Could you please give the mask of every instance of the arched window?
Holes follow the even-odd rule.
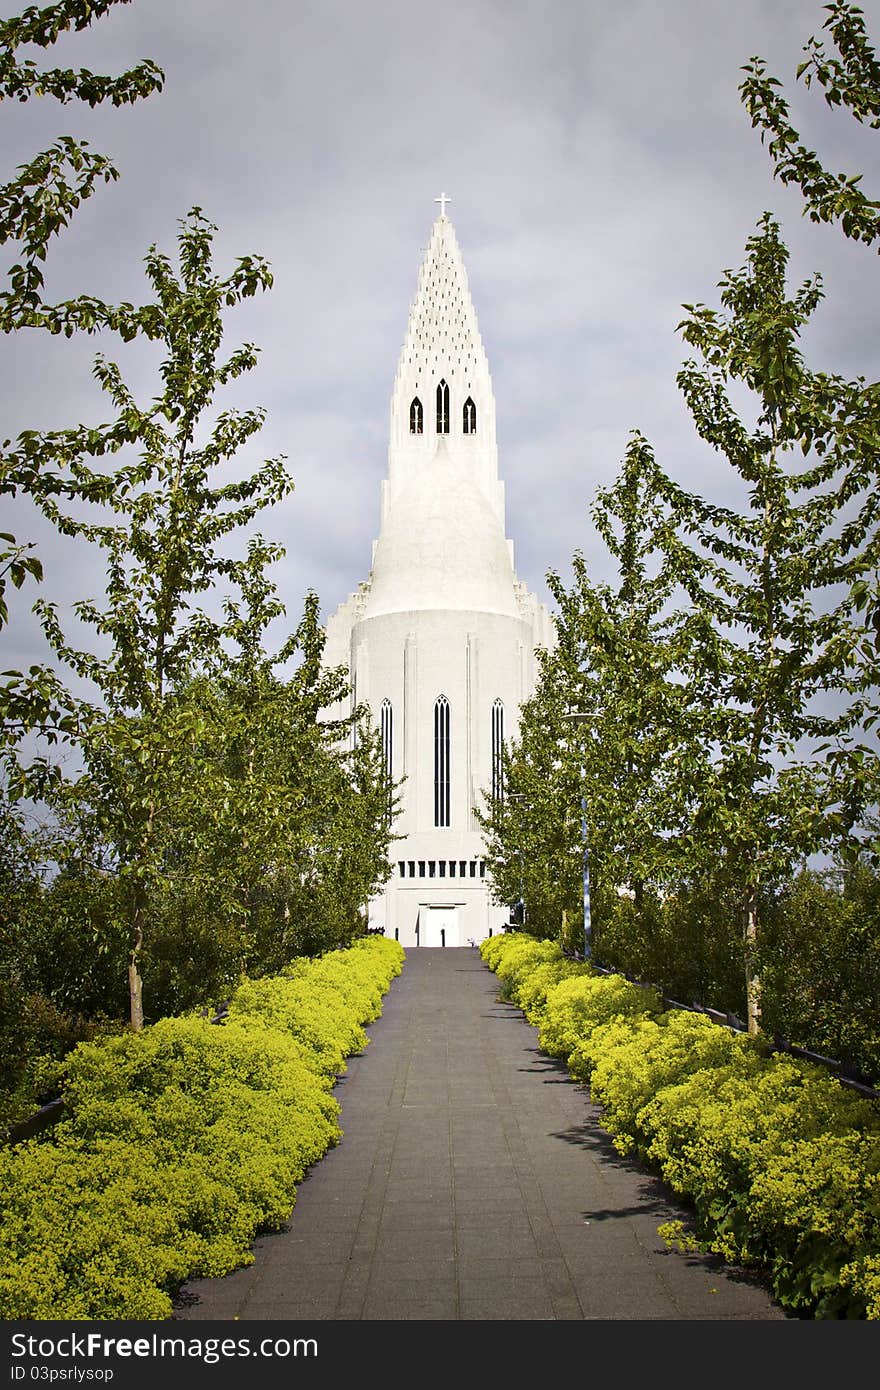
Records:
[[[423,434],[423,410],[422,405],[418,397],[414,397],[410,406],[410,433],[415,434]]]
[[[504,708],[501,699],[495,699],[492,708],[491,754],[491,776],[492,796],[493,800],[502,800],[504,793],[504,768],[503,764],[504,730]]]
[[[436,827],[448,827],[450,823],[450,719],[449,704],[446,696],[442,695],[436,701],[434,709],[434,823]]]
[[[393,713],[390,701],[386,698],[381,702],[380,717],[381,740],[383,759],[383,768],[387,799],[386,814],[390,819],[393,793]]]
[[[437,386],[436,401],[437,434],[443,434],[449,433],[450,404],[449,397],[449,388],[444,378]]]
[[[468,397],[463,406],[463,430],[464,434],[476,434],[476,410],[475,405],[471,397]]]

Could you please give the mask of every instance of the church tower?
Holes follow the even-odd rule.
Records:
[[[548,611],[515,576],[512,543],[505,537],[504,486],[498,475],[494,394],[464,265],[444,197],[422,263],[392,392],[387,479],[382,483],[380,528],[369,576],[328,621],[324,662],[349,668],[355,702],[367,703],[381,732],[386,769],[395,780],[404,779],[391,851],[393,872],[381,895],[369,904],[370,925],[407,946],[464,946],[484,939],[508,920],[508,909],[491,903],[476,809],[486,809],[487,799],[501,794],[501,752],[504,742],[517,735],[519,706],[533,693],[536,675],[535,647],[552,645],[555,635]]]

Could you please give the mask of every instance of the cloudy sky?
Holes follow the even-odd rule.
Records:
[[[802,218],[798,196],[780,187],[737,96],[742,64],[759,53],[785,84],[801,134],[834,170],[864,171],[868,188],[878,188],[876,137],[793,81],[802,46],[823,20],[812,0],[482,0],[250,0],[135,0],[53,50],[51,61],[113,73],[150,56],[167,74],[164,92],[123,111],[33,102],[0,108],[5,171],[65,132],[114,157],[121,181],[95,195],[58,244],[48,270],[47,293],[143,299],[142,256],[152,241],[173,252],[177,220],[195,203],[217,224],[219,265],[254,251],[272,262],[276,287],[229,318],[231,341],[250,340],[262,347],[260,364],[226,403],[267,408],[267,425],[241,466],[283,452],[297,485],[288,501],[262,520],[261,529],[288,548],[276,576],[295,620],[307,587],[317,590],[325,617],[365,577],[377,528],[392,383],[421,259],[443,189],[464,257],[496,394],[500,461],[519,576],[545,598],[547,569],[565,572],[576,547],[605,572],[587,514],[596,486],[613,480],[633,427],[646,433],[668,473],[709,495],[728,495],[723,465],[697,440],[674,381],[686,351],[676,333],[683,301],[715,302],[722,271],[743,263],[745,242],[765,208],[778,214],[792,252],[793,279],[822,270],[828,295],[804,341],[811,365],[878,377],[876,254]],[[109,417],[89,372],[96,342],[20,335],[1,344],[5,434]],[[46,592],[62,601],[100,591],[101,569],[80,545],[62,544],[19,508],[13,530],[40,538],[47,571]],[[102,342],[144,398],[155,390],[155,355]],[[37,659],[38,639],[20,616],[4,635],[4,667]],[[880,2],[863,6],[872,35],[880,42]]]

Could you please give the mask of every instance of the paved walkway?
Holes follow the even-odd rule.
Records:
[[[569,1080],[566,1070],[537,1050],[537,1034],[518,1010],[497,1000],[498,982],[473,949],[413,949],[386,997],[383,1015],[369,1030],[371,1043],[337,1085],[344,1138],[315,1166],[298,1190],[296,1208],[286,1231],[257,1239],[255,1263],[222,1279],[193,1281],[184,1288],[174,1317],[199,1320],[672,1319],[772,1320],[785,1316],[759,1284],[712,1261],[668,1252],[655,1230],[660,1222],[681,1214],[662,1185],[613,1151],[587,1093]]]

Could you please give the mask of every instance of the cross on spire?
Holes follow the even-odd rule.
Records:
[[[442,192],[440,196],[433,200],[441,204],[441,216],[445,218],[445,205],[447,201],[452,201],[451,197]]]

